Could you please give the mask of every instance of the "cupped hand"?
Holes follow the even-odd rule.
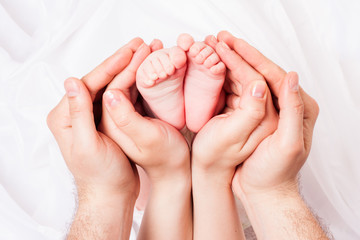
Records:
[[[231,49],[218,52],[224,63],[228,62],[235,57],[239,57],[247,64],[263,75],[270,87],[272,94],[278,99],[279,111],[279,121],[275,132],[263,140],[254,152],[242,165],[238,167],[233,180],[233,188],[235,193],[239,196],[255,194],[270,191],[278,191],[283,192],[287,189],[297,189],[297,174],[305,162],[310,151],[313,130],[319,110],[317,103],[299,87],[298,75],[293,72],[288,73],[272,62],[243,40],[235,38],[229,32],[221,32],[218,36],[218,40],[227,44]],[[236,82],[237,76],[235,69],[233,69],[233,75],[229,77]]]
[[[131,199],[136,199],[139,189],[139,183],[136,169],[134,167],[120,148],[115,142],[96,129],[95,119],[99,117],[95,110],[101,103],[101,98],[98,97],[104,87],[117,75],[126,69],[136,51],[143,42],[142,40],[137,38],[131,41],[80,80],[75,78],[70,78],[65,81],[65,87],[67,94],[53,110],[49,113],[47,121],[49,127],[56,139],[68,167],[74,177],[78,189],[79,201],[90,199],[95,200],[108,196],[130,195]]]
[[[123,72],[116,77],[108,86],[103,96],[103,112],[101,122],[99,126],[101,130],[118,144],[132,161],[144,168],[151,180],[165,179],[174,178],[178,172],[183,176],[183,174],[187,175],[186,179],[189,180],[190,172],[190,164],[189,149],[186,141],[179,131],[163,121],[142,116],[137,106],[134,106],[138,94],[134,86],[136,79],[136,72],[143,61],[151,52],[162,47],[162,43],[158,40],[153,42],[150,46],[142,45],[136,53],[130,63]]]

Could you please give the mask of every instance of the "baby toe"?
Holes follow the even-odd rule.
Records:
[[[218,63],[220,60],[219,56],[214,52],[205,60],[203,65],[207,68],[210,68]]]
[[[159,57],[152,59],[152,62],[151,60],[154,69],[158,77],[162,79],[165,78],[166,78],[167,75],[160,61]]]
[[[195,43],[190,47],[189,52],[189,56],[194,57],[196,57],[202,50],[206,48],[207,45],[205,43],[201,42],[197,42]]]
[[[225,64],[222,62],[217,63],[215,66],[214,66],[210,68],[210,72],[215,75],[223,74],[225,72],[226,68]]]
[[[182,49],[185,51],[188,51],[192,45],[193,45],[194,41],[193,37],[191,35],[184,33],[182,34],[180,34],[177,40],[177,45]]]
[[[158,79],[158,76],[154,69],[152,64],[151,61],[147,61],[149,62],[144,62],[144,63],[141,68],[141,69],[137,70],[143,73],[144,77],[143,77],[141,82],[145,85],[143,86],[150,87],[154,85],[156,80]]]
[[[159,57],[159,59],[162,65],[164,70],[167,74],[168,75],[172,75],[175,71],[175,67],[172,63],[170,59],[169,55],[165,54],[167,55],[163,55]]]
[[[195,62],[199,64],[203,64],[206,59],[211,55],[215,52],[214,51],[211,47],[206,45],[204,49],[200,51],[200,52],[195,58]]]
[[[170,60],[177,70],[185,66],[187,58],[185,52],[179,47],[174,47],[169,50],[169,54]]]

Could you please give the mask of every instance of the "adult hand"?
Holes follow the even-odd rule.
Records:
[[[264,56],[254,48],[241,39],[237,39],[227,32],[221,32],[218,36],[219,41],[224,42],[234,50],[220,51],[219,54],[225,63],[232,59],[230,66],[235,68],[238,63],[247,63],[265,77],[273,95],[278,99],[279,107],[279,122],[276,131],[263,142],[246,162],[242,166],[238,168],[237,173],[234,179],[234,187],[236,192],[241,191],[248,192],[267,189],[273,189],[287,184],[291,185],[297,182],[297,174],[300,169],[306,160],[311,148],[312,136],[314,126],[319,110],[317,103],[299,87],[298,75],[293,72],[287,73],[282,69]],[[231,78],[236,83],[236,73]],[[276,172],[268,170],[276,168]],[[232,61],[236,58],[233,56],[236,55],[237,62]]]
[[[313,130],[319,110],[317,103],[299,87],[298,75],[293,72],[287,73],[244,41],[236,38],[227,32],[220,32],[218,36],[218,40],[228,45],[231,49],[221,48],[221,42],[217,46],[218,53],[224,63],[228,65],[232,74],[228,76],[236,84],[238,77],[236,66],[240,64],[248,64],[265,77],[274,96],[278,98],[279,112],[279,121],[276,131],[264,140],[244,163],[238,167],[233,180],[233,190],[243,203],[259,239],[287,239],[291,238],[300,239],[328,239],[316,220],[303,201],[298,190],[297,174],[306,160],[310,150]]]
[[[79,207],[69,234],[69,239],[119,238],[128,239],[131,227],[133,206],[138,193],[139,183],[136,169],[129,161],[118,145],[102,133],[97,131],[94,119],[93,105],[99,105],[98,93],[117,75],[124,70],[143,41],[137,38],[131,41],[117,52],[80,80],[75,78],[70,78],[65,81],[65,88],[67,93],[57,106],[49,113],[47,121],[50,129],[54,135],[69,169],[74,177],[78,192]]]
[[[161,120],[144,117],[133,106],[135,93],[128,89],[135,84],[136,71],[146,56],[150,53],[150,49],[144,50],[135,54],[129,66],[124,70],[124,74],[119,74],[107,88],[103,98],[103,113],[100,128],[105,134],[113,139],[124,151],[131,160],[142,167],[149,177],[152,186],[149,200],[147,204],[139,234],[138,239],[190,239],[192,235],[191,190],[190,155],[188,146],[186,141],[179,131]]]

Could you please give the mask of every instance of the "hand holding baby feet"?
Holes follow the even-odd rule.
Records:
[[[122,148],[129,158],[142,167],[146,172],[149,177],[151,184],[150,196],[146,208],[139,232],[138,239],[191,239],[192,233],[191,188],[190,155],[188,145],[180,132],[168,124],[160,120],[144,117],[139,114],[124,93],[118,90],[110,90],[104,93],[104,99],[106,110],[111,117],[112,121],[116,126],[111,133],[116,143]]]
[[[169,49],[163,49],[156,51],[149,55],[141,65],[137,71],[136,80],[136,84],[138,89],[145,101],[145,106],[149,108],[154,115],[160,119],[170,124],[178,129],[182,129],[185,124],[185,110],[183,88],[183,82],[186,69],[186,54],[180,47],[174,47]]]
[[[244,91],[238,106],[231,112],[213,117],[200,131],[195,138],[192,147],[192,172],[193,194],[194,218],[194,239],[245,239],[241,232],[241,224],[236,211],[235,201],[231,187],[231,182],[237,166],[247,159],[262,140],[267,136],[272,133],[273,129],[266,106],[267,99],[270,93],[264,81],[253,81]],[[221,219],[227,223],[219,226],[218,222],[218,218],[208,216],[221,216]]]
[[[181,34],[178,39],[178,46],[187,52],[188,66],[184,82],[184,90],[185,108],[186,124],[189,129],[194,132],[198,132],[216,113],[216,109],[223,108],[218,106],[219,101],[223,106],[223,102],[220,98],[222,97],[221,92],[225,77],[225,72],[226,68],[213,48],[202,42],[195,42],[191,36],[187,34]]]

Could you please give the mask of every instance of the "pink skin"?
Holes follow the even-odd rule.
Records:
[[[198,132],[224,105],[224,96],[221,92],[224,83],[226,67],[213,48],[203,42],[195,42],[191,36],[187,34],[181,34],[178,39],[178,46],[187,52],[188,62],[188,67],[184,83],[185,114],[186,118],[186,124],[189,129],[194,132]]]
[[[153,114],[160,119],[168,123],[178,129],[182,129],[185,125],[185,117],[183,85],[183,82],[186,69],[186,54],[180,47],[174,47],[169,49],[163,49],[155,51],[146,58],[137,71],[136,80],[136,84],[139,91]]]

